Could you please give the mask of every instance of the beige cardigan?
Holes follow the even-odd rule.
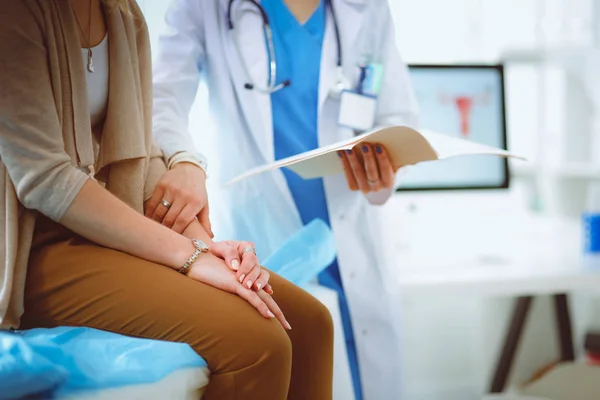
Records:
[[[0,198],[0,225],[3,231],[0,241],[0,253],[4,261],[0,268],[0,328],[17,327],[23,311],[23,296],[28,259],[37,211],[56,221],[60,220],[95,167],[106,183],[106,188],[137,211],[143,213],[143,202],[150,197],[155,184],[165,168],[159,149],[153,144],[151,132],[152,95],[151,90],[151,59],[147,27],[135,0],[129,0],[134,14],[130,17],[116,9],[105,8],[109,36],[110,76],[108,109],[97,161],[94,156],[85,78],[75,20],[68,0],[1,0],[0,15],[0,188],[3,194]]]

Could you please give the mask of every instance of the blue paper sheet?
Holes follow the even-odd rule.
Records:
[[[206,367],[206,362],[193,351],[187,344],[126,337],[121,335],[89,328],[60,327],[52,329],[36,329],[12,333],[8,332],[1,332],[2,343],[13,349],[11,354],[0,353],[0,398],[18,398],[22,396],[54,390],[54,396],[66,395],[83,390],[93,390],[126,385],[157,382],[172,372],[180,369],[194,367]]]
[[[301,229],[293,236],[289,239],[275,252],[264,261],[265,267],[301,287],[316,277],[321,272],[333,262],[336,256],[335,239],[333,233],[327,224],[323,221],[319,219],[315,219]]]
[[[68,379],[68,371],[63,367],[41,355],[27,343],[26,339],[14,333],[6,331],[0,331],[0,399],[18,399],[33,394],[43,395],[51,392]]]

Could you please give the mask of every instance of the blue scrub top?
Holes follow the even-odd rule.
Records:
[[[272,30],[277,68],[276,83],[290,79],[290,86],[271,94],[274,137],[275,158],[280,159],[314,149],[318,147],[318,105],[321,55],[326,23],[326,6],[323,0],[310,18],[302,26],[282,0],[263,0],[261,4],[268,15]],[[304,225],[318,218],[330,224],[324,188],[322,179],[304,180],[290,170],[284,169],[283,172]],[[337,291],[338,293],[350,366],[357,400],[362,399],[362,395],[359,372],[351,320],[336,260],[333,264],[319,276],[320,283]]]

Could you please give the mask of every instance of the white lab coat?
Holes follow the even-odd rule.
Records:
[[[233,8],[235,31],[228,30],[226,22],[227,0],[175,0],[167,15],[167,29],[160,39],[154,74],[154,132],[167,157],[177,152],[192,149],[191,134],[202,135],[206,132],[188,132],[188,115],[196,94],[199,79],[204,78],[208,86],[211,110],[218,127],[219,155],[206,155],[210,164],[218,161],[222,180],[226,181],[255,166],[274,161],[274,144],[270,95],[244,88],[247,79],[231,34],[238,34],[242,55],[254,82],[265,83],[268,75],[267,56],[262,20],[250,1],[235,0]],[[336,237],[339,264],[353,323],[365,400],[400,399],[400,340],[397,311],[393,308],[382,256],[378,245],[381,236],[372,207],[364,194],[349,191],[344,176],[325,177],[325,189],[332,227]],[[358,79],[357,63],[361,57],[372,51],[372,61],[384,64],[384,77],[378,104],[376,125],[416,124],[416,105],[410,84],[407,70],[398,53],[388,4],[384,1],[371,8],[375,0],[333,0],[341,36],[344,74],[354,87]],[[240,182],[225,193],[227,204],[211,204],[211,216],[219,211],[227,216],[227,237],[255,241],[260,255],[267,255],[303,225],[281,170]],[[339,101],[328,94],[336,79],[336,43],[331,13],[328,13],[321,60],[318,133],[321,146],[353,136],[353,132],[337,125]],[[383,202],[390,192],[370,197],[371,202]],[[219,232],[224,232],[224,226],[217,226]]]

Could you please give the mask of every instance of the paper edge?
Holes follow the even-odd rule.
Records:
[[[511,152],[511,151],[499,148],[495,152],[491,150],[485,152],[462,154],[457,154],[441,157],[432,144],[422,132],[427,130],[418,130],[409,126],[399,125],[391,125],[393,126],[380,127],[347,140],[341,142],[341,144],[321,154],[324,155],[339,151],[352,149],[355,145],[368,139],[368,137],[378,132],[394,128],[403,128],[412,130],[419,134],[428,144],[436,155],[438,160],[449,159],[456,157],[470,155],[478,155],[502,157],[506,159],[517,159],[522,161],[529,162],[527,158]],[[220,185],[223,188],[228,188],[246,179],[259,174],[280,169],[300,162],[312,157],[310,156],[304,157],[296,160],[297,154],[271,163],[253,168]],[[438,132],[430,131],[435,134],[444,135]],[[468,142],[472,141],[466,139],[458,138]],[[435,160],[425,160],[420,162],[431,161],[436,161]],[[482,145],[492,148],[494,146]],[[411,165],[417,165],[419,162]],[[471,143],[481,144],[476,142]],[[496,152],[501,151],[501,153]]]

